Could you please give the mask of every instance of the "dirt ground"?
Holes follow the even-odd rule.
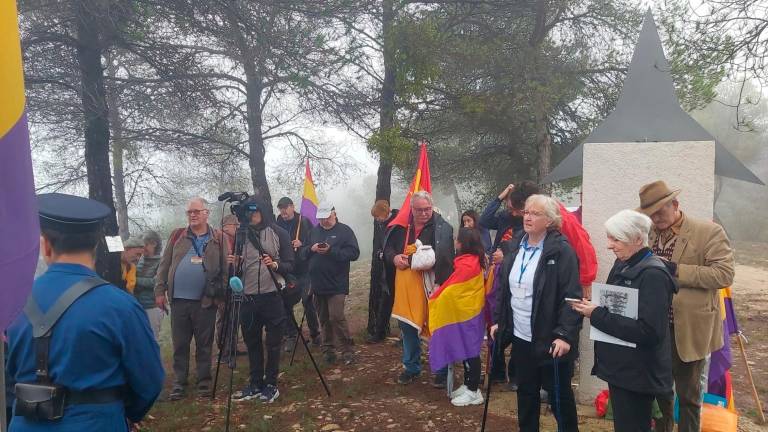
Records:
[[[453,408],[443,391],[432,388],[429,383],[430,377],[425,373],[418,382],[408,386],[397,385],[394,380],[401,370],[397,338],[391,338],[384,344],[367,345],[362,342],[367,313],[368,263],[360,262],[353,267],[351,295],[348,300],[347,313],[356,341],[357,363],[351,366],[323,364],[318,348],[312,351],[333,395],[327,398],[306,352],[300,346],[293,365],[289,367],[290,353],[284,354],[281,363],[280,388],[281,396],[275,403],[266,405],[256,401],[232,402],[231,431],[439,431],[452,432],[479,431],[483,412],[482,407]],[[736,244],[738,268],[733,293],[740,328],[749,340],[745,347],[764,410],[768,396],[768,315],[768,244]],[[227,388],[230,375],[228,367],[222,365],[216,400],[195,398],[194,392],[180,402],[158,402],[143,425],[144,431],[225,431]],[[732,370],[736,404],[740,414],[739,431],[768,431],[768,426],[756,425],[757,412],[735,336],[732,341],[734,364]],[[516,431],[515,393],[493,391],[491,400],[486,431]],[[596,417],[593,406],[579,406],[580,430],[585,431],[611,431],[612,423]],[[233,376],[233,387],[238,390],[247,380],[247,357],[238,357],[238,366]],[[169,321],[165,320],[161,345],[168,372],[170,367]],[[542,405],[542,430],[555,431],[555,425],[546,405]],[[166,380],[166,388],[170,388],[170,376]]]

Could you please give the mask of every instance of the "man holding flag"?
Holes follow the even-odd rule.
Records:
[[[399,322],[403,340],[403,352],[402,361],[405,369],[396,380],[401,384],[410,384],[421,374],[421,357],[420,335],[429,336],[427,294],[435,286],[441,285],[452,274],[454,253],[453,228],[438,214],[433,211],[433,200],[431,194],[431,183],[426,146],[422,142],[418,166],[415,177],[398,215],[389,225],[393,228],[386,242],[384,253],[386,262],[395,267],[395,297],[392,314]],[[435,263],[431,269],[423,270],[411,270],[411,257],[416,251],[415,240],[433,248],[435,252]],[[444,387],[446,382],[446,372],[443,368],[435,375],[433,385],[439,388]]]
[[[312,342],[315,346],[319,346],[321,341],[317,314],[311,294],[309,279],[307,272],[307,262],[296,255],[294,263],[293,276],[295,276],[294,287],[288,289],[294,292],[283,298],[287,316],[293,315],[293,308],[300,301],[302,302]],[[310,233],[313,226],[314,214],[305,215],[296,211],[292,200],[288,197],[282,197],[277,204],[279,215],[276,221],[277,225],[286,230],[290,237],[294,251],[298,251],[301,246],[309,242]],[[286,341],[284,345],[285,351],[290,351],[295,345],[295,340],[298,336],[297,330],[292,321],[286,320]]]

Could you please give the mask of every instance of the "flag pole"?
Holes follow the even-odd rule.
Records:
[[[748,363],[745,349],[743,339],[743,335],[740,331],[737,335],[738,344],[747,373],[747,376],[751,387],[753,398],[756,404],[757,411],[760,418],[761,424],[765,424],[766,422],[758,392],[757,392],[750,365]]]
[[[301,226],[302,216],[300,212],[299,215],[297,228],[296,237],[295,235],[295,240],[299,240],[300,233],[301,229]]]

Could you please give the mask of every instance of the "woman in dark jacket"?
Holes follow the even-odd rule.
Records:
[[[524,233],[507,242],[501,273],[500,289],[491,329],[494,340],[512,340],[512,354],[516,370],[519,428],[521,432],[539,431],[540,389],[547,390],[561,430],[566,432],[579,431],[574,395],[570,384],[573,373],[573,361],[578,353],[578,336],[582,318],[566,303],[565,298],[582,298],[582,290],[579,282],[578,261],[575,253],[564,236],[558,231],[561,221],[558,203],[545,195],[533,195],[526,201],[524,213]],[[559,375],[559,388],[554,388],[554,376]]]
[[[595,359],[593,374],[608,382],[614,417],[614,431],[650,431],[652,415],[652,404],[656,395],[672,395],[672,381],[669,314],[673,293],[677,291],[676,283],[663,261],[652,253],[648,246],[648,234],[653,222],[646,216],[633,210],[623,210],[604,222],[608,238],[608,249],[613,251],[617,258],[606,283],[638,290],[638,304],[637,319],[632,319],[612,312],[604,306],[598,307],[585,300],[573,304],[574,310],[589,318],[593,327],[605,333],[636,345],[632,347],[596,341],[594,345]]]

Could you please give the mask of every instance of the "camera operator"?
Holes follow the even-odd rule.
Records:
[[[280,350],[286,318],[285,311],[279,291],[286,275],[293,271],[294,253],[288,233],[277,225],[268,205],[253,196],[243,203],[250,209],[246,215],[249,222],[242,258],[229,255],[228,260],[231,264],[242,260],[242,274],[245,298],[241,307],[240,323],[248,352],[250,371],[250,381],[243,390],[233,395],[235,400],[249,400],[258,398],[267,403],[271,403],[278,398],[277,378],[279,370]],[[266,365],[264,361],[263,328],[266,332]]]

